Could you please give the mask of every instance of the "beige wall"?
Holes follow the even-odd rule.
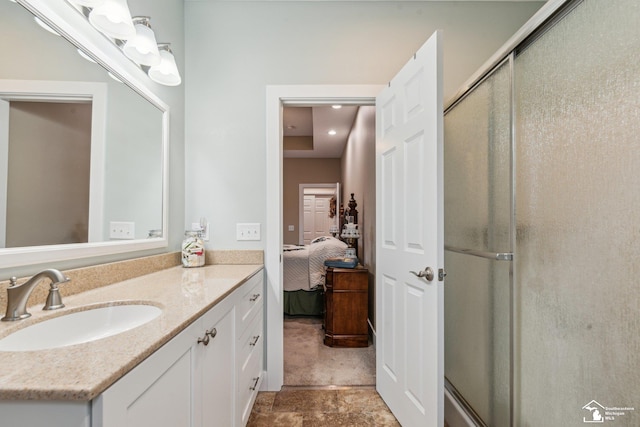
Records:
[[[363,106],[359,109],[342,158],[343,204],[347,204],[352,192],[357,203],[359,229],[361,229],[362,237],[358,242],[358,251],[360,262],[369,269],[369,317],[375,328],[375,224],[376,220],[375,211],[375,106]]]
[[[341,179],[341,162],[339,158],[331,159],[307,159],[285,158],[283,164],[283,242],[286,244],[299,244],[299,184],[304,183],[313,184],[338,183]],[[288,231],[288,225],[294,225],[295,231]]]

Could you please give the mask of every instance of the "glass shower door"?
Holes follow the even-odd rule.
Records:
[[[511,93],[510,62],[506,61],[464,98],[446,112],[445,119],[444,183],[445,189],[445,265],[448,272],[445,289],[445,375],[448,382],[485,424],[493,426],[508,426],[510,422],[510,360],[511,240],[512,197],[511,172]]]
[[[520,385],[516,425],[582,426],[589,422],[626,426],[640,426],[640,315],[640,289],[638,282],[640,251],[640,138],[640,3],[636,0],[584,0],[531,45],[519,52],[515,60],[517,206],[516,283],[519,289],[520,355],[516,372]],[[608,411],[611,407],[624,409]]]

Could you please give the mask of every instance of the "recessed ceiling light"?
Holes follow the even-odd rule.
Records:
[[[328,131],[328,134],[332,136],[336,135],[337,134],[336,130],[331,129],[331,130]]]
[[[334,109],[338,109],[342,108],[342,105],[332,105],[333,110]]]

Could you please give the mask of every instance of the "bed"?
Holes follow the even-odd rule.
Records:
[[[328,258],[343,256],[347,247],[345,243],[340,240],[330,236],[315,238],[310,245],[301,246],[295,245],[284,245],[283,249],[284,259],[283,263],[284,313],[290,315],[321,315],[323,311],[323,288],[325,277],[324,261]]]

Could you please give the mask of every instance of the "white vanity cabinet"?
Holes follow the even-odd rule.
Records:
[[[247,283],[246,291],[242,291],[242,298],[236,309],[236,324],[238,328],[236,344],[236,370],[237,374],[236,397],[236,426],[246,426],[252,407],[263,378],[264,331],[263,322],[263,311],[264,291],[263,280]]]
[[[264,287],[263,272],[261,271],[245,283],[106,390],[92,402],[92,427],[172,427],[245,426],[262,379],[264,334],[262,314]]]

